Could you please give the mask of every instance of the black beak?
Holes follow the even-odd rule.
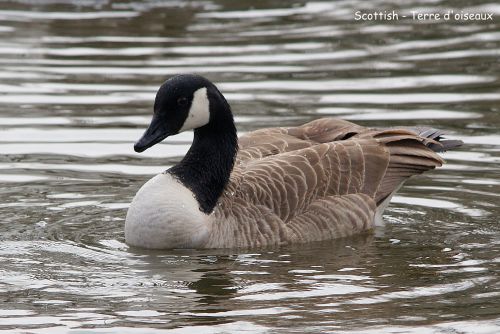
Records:
[[[142,136],[134,145],[134,150],[137,152],[142,152],[154,145],[160,142],[169,136],[175,134],[168,129],[167,128],[165,122],[163,122],[161,118],[155,114],[153,117],[149,126]]]

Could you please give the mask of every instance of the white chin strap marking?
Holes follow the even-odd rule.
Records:
[[[203,87],[195,91],[189,112],[187,117],[183,125],[179,131],[180,132],[201,127],[209,123],[210,114],[209,109],[209,101],[207,95],[207,88]]]

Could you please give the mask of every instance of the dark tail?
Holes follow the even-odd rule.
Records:
[[[434,128],[426,127],[422,127],[408,127],[407,129],[415,132],[421,137],[428,138],[438,142],[440,144],[431,143],[427,143],[426,147],[427,146],[435,152],[443,152],[459,147],[463,145],[463,141],[460,140],[446,139],[442,137],[446,134],[442,131]]]

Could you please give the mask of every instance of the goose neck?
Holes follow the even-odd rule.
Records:
[[[206,125],[200,128],[194,130],[194,139],[191,147],[181,162],[170,169],[167,172],[172,174],[188,188],[192,191],[199,204],[200,210],[206,214],[210,214],[213,210],[217,202],[229,180],[234,163],[237,151],[237,135],[232,116],[230,112],[223,115],[212,113],[215,117]]]

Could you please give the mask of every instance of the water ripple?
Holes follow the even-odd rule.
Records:
[[[490,2],[463,5],[431,0],[393,1],[316,1],[300,3],[184,1],[33,1],[15,0],[3,3],[0,13],[0,218],[0,294],[4,306],[0,313],[0,332],[61,333],[193,333],[247,332],[252,333],[317,333],[444,332],[497,333],[499,282],[494,274],[499,262],[498,213],[500,150],[499,122],[500,80],[500,35],[498,21],[478,22],[354,21],[354,12],[383,10],[435,12],[453,10],[500,13],[500,5]],[[133,144],[149,124],[156,89],[167,77],[182,72],[200,73],[216,83],[230,102],[240,135],[267,126],[293,126],[320,117],[342,117],[370,127],[430,125],[466,142],[462,148],[443,154],[448,164],[408,182],[395,197],[385,214],[386,224],[371,234],[328,242],[254,250],[176,250],[160,252],[130,248],[124,243],[123,224],[131,197],[148,178],[172,166],[188,151],[193,133],[177,135],[139,155],[133,151]]]

